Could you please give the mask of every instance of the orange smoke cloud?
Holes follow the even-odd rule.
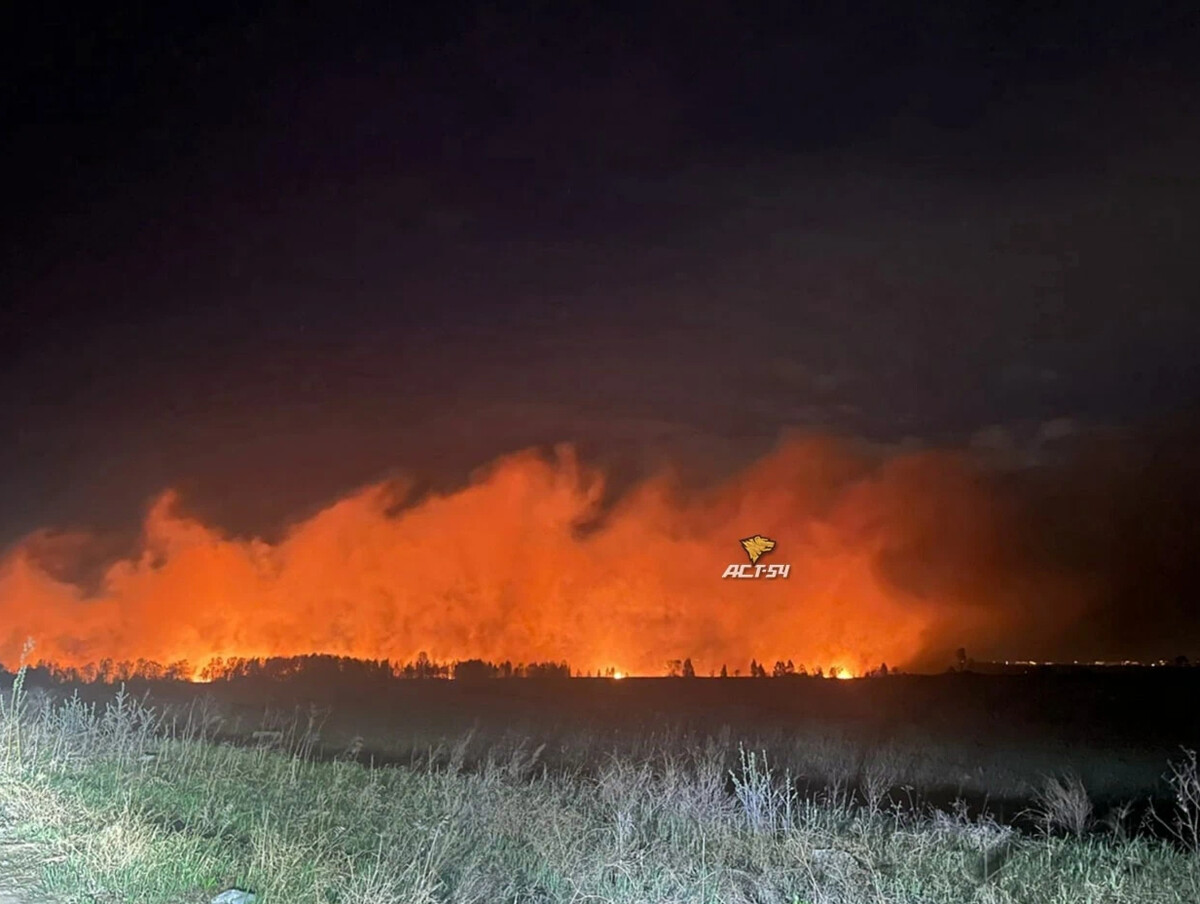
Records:
[[[423,650],[435,659],[564,660],[587,671],[614,667],[631,674],[662,674],[666,660],[691,656],[699,675],[727,663],[731,672],[754,658],[860,670],[881,663],[916,666],[946,645],[1001,629],[1011,607],[995,604],[997,595],[1053,591],[1060,601],[1072,592],[1046,575],[1003,581],[998,524],[1005,518],[966,460],[941,452],[888,458],[832,440],[795,439],[716,486],[689,491],[668,472],[646,479],[614,502],[606,499],[604,472],[581,462],[571,446],[557,446],[550,456],[528,450],[499,459],[457,492],[415,499],[410,485],[395,481],[368,486],[291,527],[277,543],[235,538],[184,514],[175,493],[166,492],[149,508],[136,554],[109,562],[95,588],[70,579],[70,563],[85,554],[87,538],[48,544],[49,533],[26,539],[0,561],[0,661],[12,667],[27,636],[36,642],[33,658],[77,666],[105,658],[201,664],[215,656],[291,656],[317,652],[375,659],[410,660]],[[726,565],[745,560],[738,539],[755,534],[771,537],[779,544],[766,559],[791,565],[787,580],[721,580]]]

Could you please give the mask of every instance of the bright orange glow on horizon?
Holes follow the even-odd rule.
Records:
[[[0,664],[15,667],[26,637],[37,643],[31,658],[70,666],[112,660],[190,661],[195,672],[213,656],[267,657],[321,653],[405,662],[425,651],[433,660],[564,661],[587,674],[623,661],[622,674],[663,675],[666,661],[690,656],[697,675],[746,669],[749,662],[839,663],[859,675],[883,662],[908,668],[945,635],[957,642],[990,623],[984,606],[961,607],[963,596],[989,586],[981,577],[965,588],[959,577],[989,543],[987,502],[972,485],[969,469],[951,455],[930,453],[887,459],[830,440],[792,440],[714,488],[684,492],[668,473],[645,480],[604,513],[605,474],[581,464],[571,447],[561,445],[550,458],[530,450],[501,458],[459,491],[411,502],[409,485],[395,481],[365,487],[295,525],[277,543],[233,538],[185,513],[175,493],[167,491],[148,509],[138,552],[109,563],[93,593],[71,579],[71,568],[90,539],[40,531],[0,558]],[[738,539],[761,533],[779,542],[768,558],[792,566],[786,580],[722,581],[724,567],[745,558]],[[951,561],[950,579],[903,571],[930,567],[930,548]],[[921,554],[907,565],[910,546]]]

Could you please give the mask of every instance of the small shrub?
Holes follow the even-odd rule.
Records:
[[[1200,854],[1200,767],[1197,760],[1197,751],[1183,747],[1183,758],[1169,762],[1170,771],[1166,778],[1174,791],[1175,803],[1173,820],[1166,825],[1171,834],[1187,849],[1193,853]]]
[[[743,746],[739,745],[741,772],[730,771],[736,796],[752,830],[757,831],[776,831],[793,826],[798,796],[790,772],[784,774],[782,784],[772,773],[764,751],[760,756],[753,751],[747,752]]]
[[[1032,812],[1039,826],[1048,833],[1055,829],[1063,830],[1077,837],[1085,833],[1092,824],[1093,806],[1085,786],[1077,774],[1067,773],[1061,776],[1045,776],[1042,785],[1034,794],[1035,803]]]

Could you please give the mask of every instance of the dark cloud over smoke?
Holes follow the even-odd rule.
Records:
[[[1095,601],[1072,626],[1067,646],[1113,658],[1129,655],[1162,656],[1170,654],[1173,645],[1194,657],[1200,644],[1200,471],[1195,464],[1200,445],[1200,421],[1190,414],[1141,432],[1111,430],[1079,440],[1066,465],[1027,472],[1013,481],[1012,491],[1029,519],[1012,539],[1027,562],[1052,564],[1093,585]]]

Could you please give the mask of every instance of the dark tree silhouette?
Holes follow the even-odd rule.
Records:
[[[453,676],[456,680],[465,681],[485,681],[498,676],[498,669],[494,664],[478,659],[471,659],[454,663]]]

